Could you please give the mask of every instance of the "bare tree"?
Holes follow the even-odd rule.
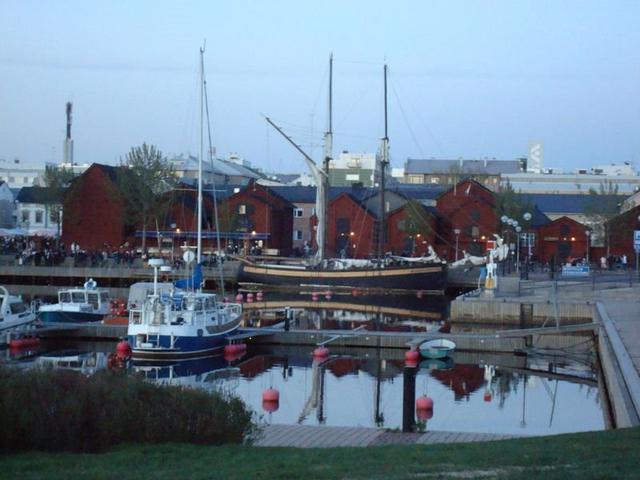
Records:
[[[44,175],[44,184],[48,190],[47,194],[42,196],[41,200],[47,207],[49,211],[51,219],[57,223],[57,238],[60,239],[61,217],[63,200],[63,196],[68,187],[75,176],[72,170],[62,167],[58,167],[54,165],[46,165]]]
[[[611,241],[610,220],[614,218],[619,213],[621,205],[621,198],[619,194],[619,188],[617,184],[610,180],[603,180],[600,184],[597,190],[593,188],[589,188],[589,197],[586,201],[584,211],[587,221],[598,237],[603,239],[606,250],[607,258],[610,254],[610,245]]]

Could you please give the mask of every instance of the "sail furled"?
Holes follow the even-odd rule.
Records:
[[[203,281],[203,277],[201,264],[196,263],[194,267],[192,276],[188,278],[177,280],[174,284],[175,287],[181,289],[192,289],[201,288]]]

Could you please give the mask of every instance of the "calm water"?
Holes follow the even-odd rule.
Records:
[[[402,350],[341,349],[330,346],[330,357],[322,363],[314,362],[311,347],[251,347],[242,357],[233,358],[221,356],[172,364],[134,364],[130,371],[156,383],[224,391],[239,395],[255,412],[256,418],[267,423],[400,428],[416,421],[418,429],[538,435],[604,429],[605,423],[591,345],[578,337],[568,356],[546,356],[540,351],[534,356],[495,355],[458,352],[448,361],[422,361],[417,368],[406,367]],[[290,307],[294,318],[290,328],[389,330],[394,331],[431,331],[446,328],[447,298],[430,298],[419,295],[364,295],[360,292],[321,293],[313,297],[311,292],[265,292],[261,301],[245,304],[244,324],[248,326],[274,325],[283,321],[283,308]],[[78,343],[43,342],[37,351],[29,352],[0,351],[2,361],[25,368],[45,363],[90,374],[107,367],[107,354],[115,350],[115,343],[84,342]],[[415,399],[426,394],[435,401],[432,415],[420,415],[414,410]],[[280,391],[280,400],[276,410],[262,404],[262,391],[271,387]]]
[[[332,350],[330,358],[321,365],[313,361],[310,349],[290,348],[252,348],[243,357],[233,360],[219,356],[206,359],[177,362],[173,365],[157,364],[133,365],[131,370],[156,383],[230,392],[240,396],[266,423],[403,428],[403,408],[412,410],[416,397],[428,394],[434,401],[433,415],[421,427],[429,430],[458,431],[536,435],[604,429],[604,422],[596,376],[586,364],[565,362],[561,365],[527,361],[525,357],[488,355],[485,359],[460,352],[449,362],[423,361],[418,368],[406,368],[400,351],[352,350]],[[45,344],[37,356],[19,359],[4,351],[5,361],[25,367],[45,363],[57,364],[59,368],[71,368],[89,374],[106,367],[107,352],[114,350],[115,344]],[[276,411],[266,411],[263,407],[262,392],[269,387],[279,389],[280,401]],[[86,352],[76,357],[72,351],[57,357],[55,352],[70,348]],[[540,369],[538,373],[524,372],[525,368]],[[409,411],[410,417],[419,421],[414,412]]]

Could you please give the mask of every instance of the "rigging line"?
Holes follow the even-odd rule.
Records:
[[[362,88],[358,90],[358,94],[355,99],[350,106],[350,107],[343,111],[344,112],[338,120],[333,122],[334,132],[339,126],[344,124],[350,115],[355,111],[355,108],[363,99],[365,95],[370,93],[371,89]]]
[[[409,132],[421,155],[421,156],[425,157],[426,156],[409,122],[399,96],[397,92],[393,83],[392,83],[391,87],[392,87],[393,92],[399,107],[402,117]]]
[[[224,279],[223,275],[220,236],[218,213],[217,196],[215,192],[215,175],[211,129],[211,121],[208,102],[207,83],[203,67],[203,82],[204,98],[207,122],[208,144],[208,154],[212,172],[212,178],[214,213],[215,226],[218,257],[216,262],[218,266],[220,282],[219,288],[221,293],[222,298],[224,298]]]
[[[413,213],[417,215],[426,222],[433,215],[427,213],[423,211],[422,212],[418,211],[416,204],[412,202],[406,202],[411,204],[411,208]],[[437,228],[433,229],[434,236],[441,240],[445,244],[450,247],[454,247],[454,244],[450,243],[448,240],[438,233]],[[416,202],[419,203],[421,202]]]
[[[420,125],[427,133],[436,146],[437,150],[439,150],[440,154],[443,154],[444,150],[441,143],[430,128],[428,127],[428,123],[424,121],[424,120],[417,109],[415,103],[411,102],[410,105],[411,109],[421,125]],[[402,86],[398,84],[400,88]],[[393,87],[393,88],[395,92],[395,87]],[[392,83],[394,82],[392,79]]]

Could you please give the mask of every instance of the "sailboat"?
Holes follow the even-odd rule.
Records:
[[[387,123],[387,64],[384,65],[384,96],[385,132],[381,142],[379,157],[380,210],[378,222],[376,258],[372,260],[358,259],[327,258],[326,253],[327,238],[328,188],[329,165],[332,158],[332,82],[333,56],[331,56],[329,71],[329,126],[324,138],[324,154],[323,169],[319,168],[311,157],[306,153],[270,119],[266,118],[267,122],[301,153],[316,182],[316,208],[317,226],[316,231],[317,251],[309,263],[297,265],[261,264],[244,260],[240,270],[240,281],[267,284],[330,286],[357,288],[379,288],[427,291],[433,293],[442,293],[446,287],[446,265],[434,254],[421,258],[411,258],[384,256],[386,218],[385,185],[386,168],[389,163],[389,143]]]
[[[203,106],[206,96],[204,74],[204,48],[200,48],[201,95],[201,133],[198,186],[197,224],[197,248],[195,256],[191,249],[185,252],[184,259],[187,264],[192,264],[196,260],[191,277],[176,282],[170,291],[158,288],[158,270],[165,272],[169,270],[162,259],[150,259],[149,263],[154,269],[153,292],[146,296],[143,303],[139,307],[130,309],[127,337],[132,350],[133,359],[147,359],[170,360],[199,357],[210,355],[221,349],[224,345],[228,336],[238,329],[241,319],[242,305],[218,301],[217,294],[201,292],[202,278],[201,263],[202,241],[202,208]]]

